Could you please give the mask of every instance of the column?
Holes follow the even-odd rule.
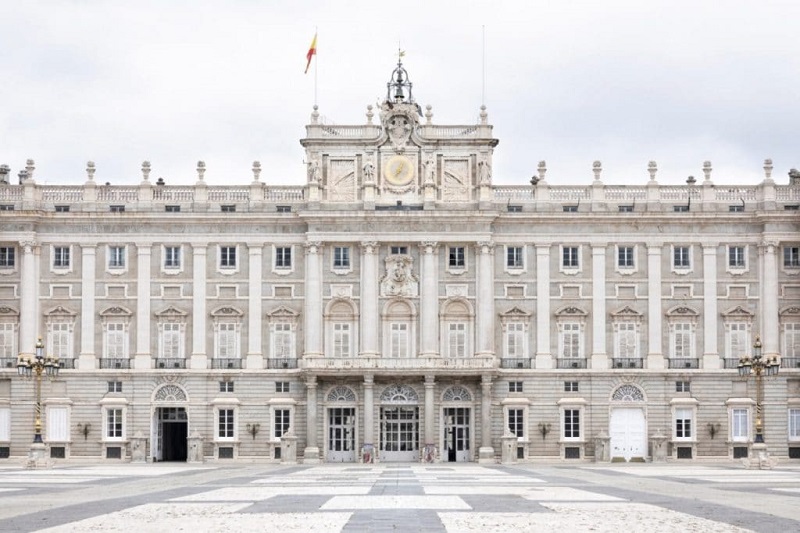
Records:
[[[780,333],[778,304],[779,298],[777,253],[779,245],[778,241],[765,241],[759,250],[763,255],[763,271],[760,279],[762,288],[761,303],[761,337],[763,348],[763,354],[766,357],[779,355],[779,337]]]
[[[262,351],[262,256],[263,249],[261,243],[248,243],[249,264],[248,269],[249,274],[248,291],[248,348],[246,362],[246,369],[264,369],[264,363]]]
[[[424,399],[425,412],[424,425],[424,440],[425,446],[435,447],[436,440],[435,427],[435,418],[436,414],[435,409],[435,375],[426,375],[424,379],[425,396]]]
[[[304,451],[304,458],[303,462],[306,464],[316,464],[320,462],[319,451],[317,444],[317,377],[313,375],[309,375],[306,380],[307,398],[306,407],[307,405],[307,414],[306,447]]]
[[[370,374],[364,374],[363,413],[363,445],[374,445],[374,377]]]
[[[606,311],[606,244],[592,246],[592,320],[593,334],[591,363],[593,369],[609,369],[609,361],[606,351],[607,346],[606,337],[607,316]]]
[[[536,280],[537,286],[536,295],[537,342],[535,368],[540,369],[553,369],[553,358],[551,354],[551,344],[550,340],[551,330],[550,301],[550,244],[536,244]]]
[[[37,319],[38,313],[36,296],[37,292],[36,284],[38,279],[36,266],[35,249],[39,244],[34,240],[20,241],[23,254],[21,259],[20,270],[21,274],[19,340],[19,352],[29,354],[34,354],[38,335],[37,326]]]
[[[704,307],[703,311],[704,331],[704,338],[702,364],[704,369],[719,369],[721,365],[718,349],[718,330],[717,287],[717,258],[718,244],[703,244],[703,287]]]
[[[150,292],[151,274],[151,243],[136,244],[137,258],[137,278],[136,343],[134,363],[134,369],[148,369],[152,368],[151,346],[150,342],[151,334],[151,296]]]
[[[81,348],[79,356],[78,367],[82,370],[88,370],[97,368],[97,361],[95,351],[95,325],[96,321],[95,310],[95,288],[96,266],[96,245],[92,244],[81,245],[82,260],[81,285]]]
[[[207,257],[207,245],[193,245],[193,309],[192,314],[193,336],[191,363],[191,369],[206,369],[208,365],[208,359],[206,349],[206,297],[207,281],[206,277]]]
[[[478,256],[477,299],[476,306],[478,310],[477,315],[477,345],[475,355],[479,357],[495,357],[494,347],[495,313],[494,280],[494,245],[489,242],[478,242],[477,247]]]
[[[663,243],[648,244],[647,250],[648,254],[648,343],[647,368],[656,369],[663,369],[665,365],[662,349],[662,327],[661,264]]]
[[[492,446],[491,435],[491,419],[492,421],[491,411],[492,379],[490,375],[483,375],[481,383],[481,446],[479,450],[479,463],[494,463],[494,450]]]
[[[305,340],[304,357],[319,357],[323,355],[323,326],[322,322],[323,308],[323,295],[321,265],[320,254],[322,245],[318,242],[308,242],[304,245],[306,249],[305,282]]]
[[[362,255],[361,260],[362,265],[361,272],[361,289],[360,293],[361,301],[360,327],[361,339],[361,355],[368,357],[377,357],[380,352],[378,348],[378,329],[380,322],[380,315],[378,309],[378,242],[361,242]]]
[[[428,357],[439,355],[438,336],[439,320],[438,316],[439,308],[438,296],[437,255],[438,244],[434,242],[422,242],[420,246],[421,258],[421,295],[420,316],[421,342],[420,355]]]

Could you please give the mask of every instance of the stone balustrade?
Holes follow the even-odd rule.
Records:
[[[430,357],[402,358],[361,357],[347,358],[339,358],[306,356],[299,360],[300,368],[304,370],[317,372],[332,371],[361,371],[366,370],[379,371],[384,370],[392,372],[403,371],[418,371],[445,370],[449,372],[491,370],[497,368],[498,363],[497,359],[480,357],[468,358],[452,358]]]

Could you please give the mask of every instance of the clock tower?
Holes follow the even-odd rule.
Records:
[[[300,141],[307,151],[309,201],[357,204],[367,209],[396,207],[413,208],[429,208],[446,203],[461,204],[491,202],[491,164],[493,151],[498,141],[492,137],[492,126],[488,124],[488,115],[482,105],[477,124],[441,126],[433,124],[432,106],[428,105],[425,112],[415,100],[410,79],[401,58],[392,72],[384,101],[379,105],[377,124],[373,106],[367,106],[366,125],[330,125],[323,123],[316,107],[306,128],[308,136]]]

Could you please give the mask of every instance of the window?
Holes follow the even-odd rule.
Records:
[[[119,408],[106,409],[106,439],[123,439],[123,409]]]
[[[627,213],[634,212],[634,206],[632,205],[619,205],[618,208],[618,212],[623,213]]]
[[[562,266],[565,268],[579,268],[579,247],[575,246],[564,246],[562,249]]]
[[[221,205],[221,212],[229,213],[237,211],[236,210],[236,206],[234,205]]]
[[[15,247],[0,247],[0,268],[13,268],[15,265]]]
[[[694,354],[693,324],[689,323],[674,323],[672,326],[672,358],[692,358]]]
[[[729,212],[744,212],[744,205],[729,205]]]
[[[788,411],[788,434],[789,440],[800,440],[800,408],[790,408]]]
[[[351,331],[349,323],[333,323],[333,353],[334,357],[350,357],[351,353]]]
[[[69,359],[73,357],[72,346],[72,323],[68,322],[53,322],[48,324],[48,349],[51,355],[60,359]]]
[[[800,358],[800,323],[790,323],[792,322],[783,324],[784,334],[784,340],[783,357],[790,358]]]
[[[638,324],[634,322],[619,322],[614,324],[615,336],[615,357],[622,358],[639,358]]]
[[[55,212],[60,213],[65,213],[70,211],[70,206],[68,205],[56,205],[55,208]]]
[[[287,432],[291,425],[291,410],[287,408],[275,408],[273,411],[273,439],[279,439]]]
[[[519,246],[508,246],[506,249],[506,264],[507,268],[519,269],[524,267],[523,248]]]
[[[507,410],[508,422],[508,430],[519,439],[524,438],[524,408],[510,408]]]
[[[220,257],[219,264],[220,268],[236,268],[236,246],[220,246]]]
[[[179,205],[166,205],[165,208],[165,212],[180,212],[181,210]]]
[[[520,205],[507,205],[507,212],[512,213],[521,213],[522,211],[522,206]]]
[[[575,381],[565,381],[564,384],[564,391],[567,392],[578,392],[579,390],[579,382]]]
[[[272,358],[289,358],[294,357],[293,347],[294,343],[294,337],[292,324],[287,322],[272,324]]]
[[[337,246],[333,248],[333,269],[346,269],[350,268],[350,248],[348,247]]]
[[[688,381],[676,381],[675,385],[677,386],[675,388],[676,392],[686,392],[686,393],[690,392],[690,382]]]
[[[563,409],[563,439],[580,439],[580,409]]]
[[[108,251],[108,267],[111,269],[117,269],[125,267],[125,246],[109,246]]]
[[[522,358],[526,357],[524,340],[525,342],[525,324],[521,322],[511,322],[506,325],[506,357],[514,359]]]
[[[292,268],[292,251],[291,247],[276,247],[275,264],[275,268]]]
[[[111,205],[110,208],[110,212],[115,213],[120,213],[125,212],[125,206],[123,205]]]
[[[107,383],[107,392],[112,393],[120,393],[123,391],[122,386],[122,382],[120,381],[110,381],[108,382]]]
[[[0,211],[13,211],[15,210],[15,206],[12,204],[0,204]]]
[[[739,441],[737,442],[747,441],[749,437],[749,408],[733,408],[731,411],[731,437],[732,441]]]
[[[405,246],[391,246],[390,249],[390,254],[393,255],[404,255],[408,254],[408,248]]]
[[[800,204],[792,204],[790,205],[784,205],[784,210],[787,211],[796,211],[800,210]]]
[[[409,349],[408,345],[409,335],[408,333],[409,329],[407,323],[392,323],[390,326],[391,341],[390,348],[391,357],[398,358],[405,358],[409,356]]]
[[[783,249],[784,263],[784,267],[791,268],[800,268],[800,247],[796,246],[785,246]]]
[[[227,381],[220,381],[219,384],[219,392],[228,393],[233,393],[234,391],[234,383],[233,381],[229,381],[225,380]]]
[[[562,208],[563,212],[578,212],[578,205],[563,205]]]
[[[180,268],[181,262],[180,246],[166,246],[164,249],[164,269],[171,269]]]
[[[561,343],[560,352],[560,356],[564,358],[578,358],[582,357],[581,346],[581,323],[561,323],[561,332],[560,339]]]
[[[465,248],[460,246],[458,247],[448,247],[448,264],[450,268],[465,268]]]
[[[53,250],[53,268],[70,268],[70,248],[62,246],[56,246]]]
[[[731,268],[745,268],[746,264],[745,247],[743,246],[728,246],[728,266]]]
[[[277,206],[276,207],[276,212],[279,213],[291,213],[291,206],[285,205],[279,205]]]
[[[737,358],[749,354],[750,350],[749,333],[749,323],[732,322],[727,324],[727,340],[726,338],[727,357],[732,358]]]
[[[127,358],[127,344],[126,339],[127,333],[124,323],[106,323],[106,346],[105,357],[112,359],[122,359]]]
[[[466,357],[466,332],[467,328],[465,323],[450,323],[448,326],[448,353],[449,357]]]
[[[619,246],[617,250],[618,250],[618,260],[617,264],[619,268],[635,268],[634,246]]]
[[[290,391],[290,382],[286,381],[276,381],[275,383],[275,387],[276,393],[289,393]]]
[[[674,415],[675,419],[675,439],[683,439],[688,440],[692,438],[692,420],[693,410],[690,408],[677,408]]]
[[[673,267],[677,269],[686,269],[691,267],[690,258],[690,247],[686,246],[675,246],[673,249]]]
[[[159,357],[169,359],[179,359],[183,358],[183,345],[182,324],[174,322],[165,322],[160,325],[160,343]]]
[[[509,392],[523,392],[523,382],[521,381],[509,381],[508,384],[508,388]]]
[[[217,329],[216,358],[225,359],[239,359],[238,324],[231,322],[221,322],[216,325]]]
[[[679,205],[673,206],[673,211],[676,212],[689,212],[689,206],[688,204],[686,205]]]
[[[234,435],[235,421],[234,422],[235,413],[234,409],[225,408],[225,409],[218,409],[218,426],[217,437],[220,439],[233,439]]]

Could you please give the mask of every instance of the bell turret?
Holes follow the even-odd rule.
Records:
[[[402,59],[398,59],[397,67],[393,71],[390,80],[387,84],[387,101],[394,103],[414,103],[412,92],[412,84],[409,80],[408,74],[402,64]]]

